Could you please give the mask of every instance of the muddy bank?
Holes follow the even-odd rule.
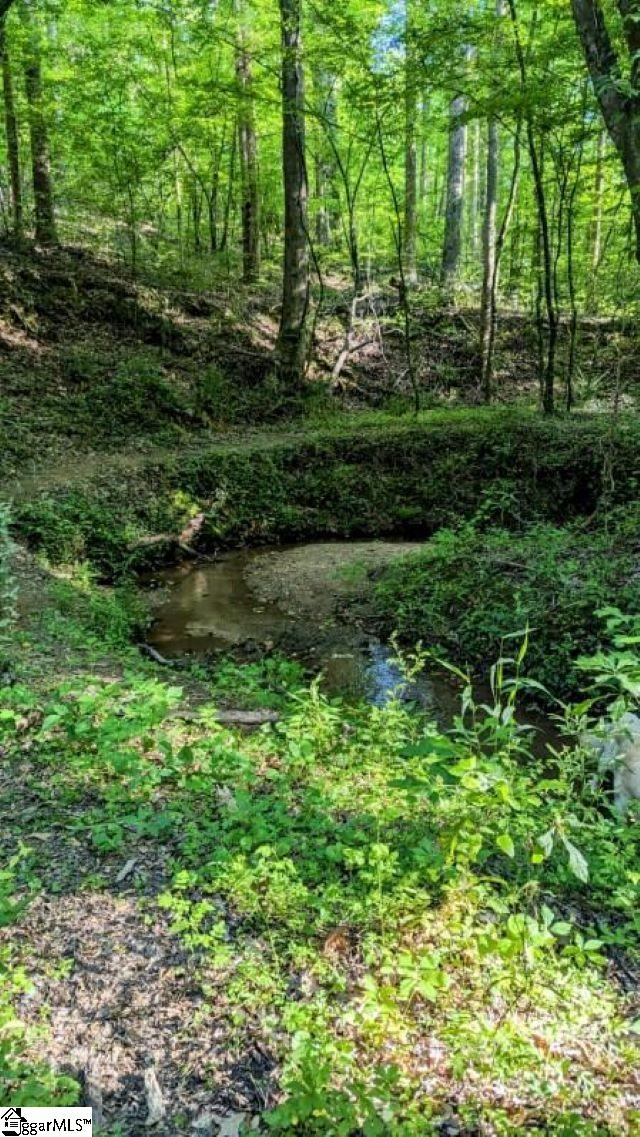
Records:
[[[289,548],[264,551],[249,560],[245,572],[245,579],[251,591],[264,604],[275,604],[289,616],[298,619],[306,617],[335,622],[338,608],[362,595],[366,591],[368,575],[421,548],[420,542],[363,541],[347,542],[321,542]]]

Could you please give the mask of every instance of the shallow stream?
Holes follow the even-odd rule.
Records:
[[[460,687],[441,673],[423,674],[410,683],[406,683],[392,647],[373,635],[358,613],[369,573],[419,549],[416,543],[381,541],[338,541],[229,551],[210,563],[194,562],[161,572],[156,579],[163,589],[149,641],[165,658],[199,657],[229,652],[242,659],[252,660],[274,650],[297,659],[314,674],[321,674],[324,691],[350,700],[365,699],[375,705],[384,705],[393,694],[422,705],[443,725],[450,725],[460,706]],[[540,740],[554,738],[548,722],[534,712],[526,714],[526,721],[537,728]],[[490,693],[480,687],[478,693],[484,701]]]
[[[359,620],[346,620],[338,613],[359,600],[367,573],[418,549],[415,543],[376,541],[318,542],[300,546],[234,550],[209,563],[184,564],[159,574],[159,580],[165,591],[149,641],[167,659],[229,651],[252,658],[261,652],[279,649],[322,677],[323,688],[329,693],[351,699],[364,698],[379,706],[400,689],[404,698],[421,703],[439,717],[451,719],[459,704],[456,688],[441,677],[422,677],[407,685],[392,648],[365,630]]]

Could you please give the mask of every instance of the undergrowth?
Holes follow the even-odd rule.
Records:
[[[29,835],[42,827],[42,814],[66,836],[57,853],[75,888],[92,889],[95,876],[73,879],[73,843],[87,843],[105,867],[136,850],[170,848],[169,872],[146,904],[160,907],[187,948],[195,982],[202,986],[203,1008],[225,1005],[229,1047],[241,1054],[249,1038],[271,1056],[280,1076],[259,1086],[264,1126],[274,1134],[419,1136],[440,1133],[446,1120],[466,1134],[632,1134],[640,1120],[633,1091],[640,1024],[633,999],[622,995],[607,959],[611,952],[638,959],[640,826],[634,814],[624,822],[592,787],[593,759],[573,743],[535,759],[528,730],[517,725],[514,712],[524,681],[525,648],[492,671],[492,700],[479,706],[469,685],[462,694],[461,713],[448,732],[393,699],[384,709],[327,700],[317,685],[301,691],[298,674],[282,662],[242,672],[230,662],[217,673],[217,697],[242,684],[261,703],[266,683],[281,687],[281,723],[252,735],[233,733],[215,723],[215,702],[200,706],[197,720],[179,717],[183,691],[132,665],[118,681],[83,673],[36,691],[29,682],[28,666],[2,694],[0,737],[6,766],[41,805],[24,820],[15,814],[5,834],[32,852],[13,863],[10,906],[49,889],[52,868]],[[634,700],[612,652],[582,665],[604,690]],[[14,945],[8,1000],[19,998],[21,960]],[[583,728],[589,701],[576,709],[567,729]],[[38,1093],[24,1072],[23,1101]]]
[[[442,529],[417,553],[387,567],[375,587],[375,607],[385,624],[412,642],[418,639],[478,673],[501,651],[502,641],[518,630],[531,629],[531,645],[527,664],[529,673],[558,697],[577,695],[582,680],[574,664],[579,655],[597,650],[601,631],[593,612],[614,600],[625,612],[640,610],[640,580],[637,563],[638,509],[631,505],[588,520],[561,526],[541,522],[515,531],[495,522],[493,510],[455,528]]]

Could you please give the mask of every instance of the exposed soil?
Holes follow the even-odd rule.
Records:
[[[342,542],[337,541],[308,544],[289,549],[260,553],[249,561],[245,573],[249,586],[261,602],[276,604],[292,617],[313,619],[314,625],[331,617],[338,603],[351,600],[363,591],[369,573],[381,569],[393,561],[418,550],[422,545],[417,542],[359,541]]]
[[[82,1081],[88,1101],[101,1111],[106,1124],[118,1121],[129,1137],[148,1131],[149,1104],[145,1090],[145,1070],[154,1069],[167,1115],[153,1128],[156,1134],[173,1134],[193,1124],[201,1135],[217,1133],[224,1118],[241,1113],[248,1124],[268,1103],[275,1063],[257,1036],[242,1043],[231,1023],[231,1008],[197,957],[185,949],[155,905],[142,905],[136,895],[135,878],[143,864],[139,862],[120,895],[87,891],[63,896],[43,896],[31,905],[12,937],[21,949],[34,989],[21,1000],[20,1013],[25,1022],[36,1025],[45,1019],[47,1027],[38,1040],[36,1057]]]

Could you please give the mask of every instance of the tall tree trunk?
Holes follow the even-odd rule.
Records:
[[[483,213],[481,202],[481,151],[482,147],[481,126],[480,120],[476,120],[473,130],[473,144],[472,191],[470,205],[470,221],[471,245],[474,267],[477,261],[481,246],[482,217]]]
[[[236,130],[232,133],[231,145],[231,149],[229,157],[228,178],[227,192],[225,201],[222,232],[219,247],[219,251],[222,253],[226,251],[228,241],[231,215],[235,184],[236,160],[238,144],[238,135]]]
[[[603,128],[598,137],[594,186],[594,207],[591,230],[591,272],[588,287],[588,293],[587,306],[589,311],[596,312],[598,306],[597,285],[602,253],[602,226],[604,182],[604,163],[606,147],[606,132]]]
[[[413,0],[406,0],[405,45],[405,192],[404,215],[404,251],[405,281],[408,286],[415,286],[418,281],[416,253],[417,235],[417,162],[416,129],[418,108],[415,48],[413,36],[412,6]]]
[[[25,85],[29,114],[35,218],[35,239],[42,244],[56,244],[58,239],[55,218],[48,134],[43,102],[40,39],[36,16],[32,9],[32,0],[23,0],[22,8],[27,34],[24,65]]]
[[[234,0],[234,8],[238,23],[236,46],[236,71],[239,100],[238,123],[240,162],[243,264],[243,278],[246,284],[258,280],[260,272],[260,203],[257,144],[251,62],[251,58],[247,46],[240,0]]]
[[[491,324],[494,306],[496,259],[497,216],[499,169],[499,131],[496,117],[489,119],[488,133],[485,210],[483,232],[483,279],[481,305],[481,386],[485,402],[490,403],[492,395],[492,379],[489,349],[491,341]],[[501,0],[497,0],[497,15],[502,16]]]
[[[314,82],[315,102],[320,122],[320,128],[315,161],[315,192],[318,205],[316,219],[316,241],[323,246],[331,244],[336,219],[334,210],[329,203],[336,171],[333,153],[337,145],[336,133],[337,123],[336,79],[323,67],[318,67],[314,73]]]
[[[276,370],[283,385],[290,390],[299,389],[304,379],[306,364],[310,294],[310,254],[308,236],[308,189],[305,156],[304,76],[302,60],[301,24],[301,0],[280,0],[282,47],[283,160],[285,219],[282,313],[275,354]]]
[[[543,376],[541,376],[543,409],[546,414],[553,414],[555,401],[554,389],[555,379],[555,364],[559,325],[554,292],[554,271],[550,227],[541,157],[538,152],[531,109],[528,101],[527,82],[527,67],[520,37],[518,17],[515,0],[508,0],[510,14],[513,26],[515,47],[523,99],[527,101],[525,117],[529,155],[531,164],[539,223],[541,258],[543,273],[543,286],[548,325],[547,358]]]
[[[445,292],[452,293],[459,270],[462,245],[462,234],[465,176],[465,163],[467,143],[467,126],[461,120],[466,110],[466,99],[461,95],[457,95],[450,103],[450,113],[449,152],[446,189],[445,228],[441,275],[441,281]]]
[[[482,360],[482,383],[487,403],[491,399],[493,388],[493,367],[495,343],[497,327],[497,308],[501,263],[507,237],[515,210],[518,192],[521,161],[521,139],[522,117],[518,115],[513,146],[513,166],[507,202],[499,231],[495,237],[495,243],[493,254],[487,257],[488,311],[484,311],[484,289],[483,299],[481,354]],[[499,154],[496,172],[496,192],[498,187],[499,175]],[[499,5],[502,0],[496,0]]]
[[[421,125],[420,157],[419,176],[419,185],[418,194],[420,203],[424,204],[427,198],[429,187],[429,171],[428,167],[429,157],[427,142],[428,105],[425,99],[422,104],[420,117]]]
[[[572,0],[573,13],[588,68],[607,129],[622,162],[630,194],[636,237],[636,256],[640,264],[640,0],[617,0],[617,5],[623,20],[623,28],[630,59],[630,73],[628,77],[623,75],[619,59],[608,31],[602,5],[599,0]]]
[[[0,20],[0,51],[3,85],[3,93],[8,162],[10,175],[13,227],[14,236],[19,240],[23,234],[23,208],[20,164],[18,123],[15,106],[11,65],[8,47],[5,17]]]

